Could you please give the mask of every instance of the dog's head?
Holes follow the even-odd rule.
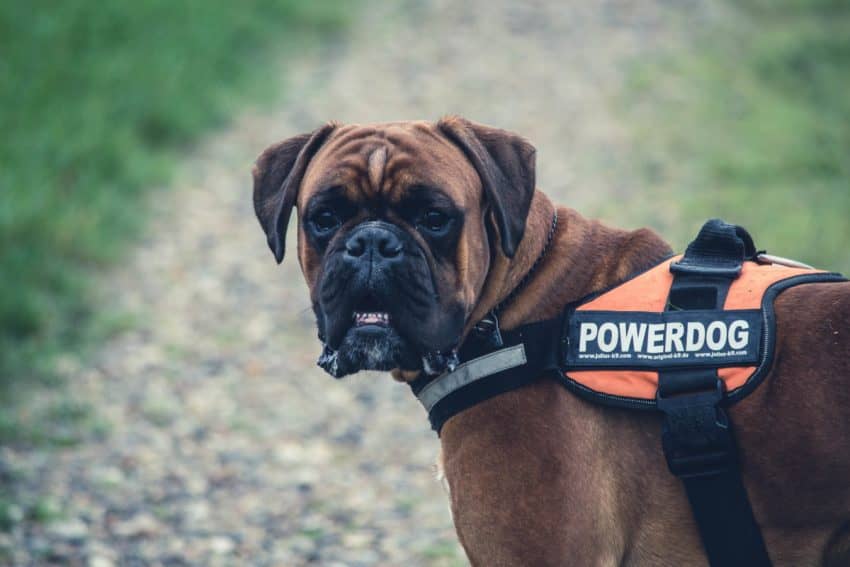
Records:
[[[452,116],[436,123],[404,122],[363,126],[330,124],[271,146],[258,158],[254,171],[254,208],[278,263],[283,259],[287,226],[294,206],[299,215],[298,256],[310,293],[320,337],[326,345],[319,364],[337,378],[364,369],[440,372],[461,340],[496,255],[512,258],[521,240],[534,189],[534,147],[517,135]]]

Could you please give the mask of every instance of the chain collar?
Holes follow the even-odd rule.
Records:
[[[555,209],[546,242],[540,254],[528,271],[510,293],[501,301],[480,321],[473,327],[473,331],[480,336],[487,338],[492,345],[497,348],[503,345],[499,323],[499,316],[504,309],[512,303],[528,284],[545,257],[551,247],[557,227],[558,221],[557,209]]]

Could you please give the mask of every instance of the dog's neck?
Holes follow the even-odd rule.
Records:
[[[627,279],[631,275],[655,265],[671,253],[669,245],[650,229],[627,231],[606,226],[598,221],[586,219],[572,209],[559,206],[557,228],[548,249],[546,249],[555,207],[546,195],[538,191],[533,199],[524,237],[513,260],[496,253],[479,301],[468,319],[470,328],[512,293],[533,267],[533,272],[516,297],[507,304],[500,316],[500,325],[506,329],[556,316],[568,303]],[[534,266],[545,250],[545,254],[539,264]]]
[[[545,251],[547,255],[552,253],[557,235],[553,237],[550,247],[546,248],[555,207],[545,194],[538,191],[533,197],[523,238],[512,260],[501,253],[501,249],[498,242],[493,243],[493,253],[489,270],[477,303],[468,318],[466,332],[487,315],[516,289],[533,268],[537,271],[541,271],[543,262],[535,268],[535,264]],[[513,305],[521,299],[519,295],[505,307],[505,311],[510,312]],[[535,279],[535,274],[531,274],[531,279],[525,283],[526,290]],[[559,225],[563,221],[559,219]]]
[[[455,415],[445,423],[440,435],[445,474],[449,484],[455,524],[462,543],[475,564],[562,564],[570,556],[575,564],[606,564],[620,561],[602,559],[594,542],[602,534],[614,534],[618,494],[607,452],[608,438],[620,439],[631,451],[620,451],[616,456],[649,454],[658,440],[641,429],[641,422],[623,422],[621,413],[608,412],[582,401],[553,380],[541,380],[483,401]],[[571,209],[559,207],[557,229],[547,253],[528,282],[504,310],[499,320],[504,330],[557,316],[568,303],[627,279],[632,274],[655,265],[671,253],[667,244],[651,230],[623,231],[584,218]],[[480,307],[481,316],[507,296],[537,260],[546,240],[554,207],[544,194],[536,195],[523,241],[513,261],[494,262]],[[543,534],[551,534],[558,539],[541,545]]]

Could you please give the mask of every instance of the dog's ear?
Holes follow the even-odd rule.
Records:
[[[478,124],[456,116],[450,116],[438,121],[438,129],[462,150],[477,171],[487,198],[492,208],[499,233],[502,250],[507,257],[513,257],[523,236],[535,186],[535,158],[536,150],[527,140],[516,134],[503,130]]]
[[[329,136],[335,127],[334,123],[328,123],[310,133],[303,134],[287,139],[268,148],[257,159],[253,169],[253,202],[256,215],[267,236],[267,241],[278,263],[282,261],[284,254],[286,232],[293,206],[295,205],[300,184],[309,162]]]

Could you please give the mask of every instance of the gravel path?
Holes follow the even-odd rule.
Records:
[[[267,144],[332,119],[351,121],[427,118],[453,112],[524,133],[538,145],[539,185],[556,198],[587,212],[609,211],[605,203],[628,204],[635,196],[626,132],[611,111],[610,101],[621,93],[622,66],[661,47],[671,34],[664,2],[513,2],[506,0],[407,3],[404,10],[367,4],[349,38],[288,65],[286,99],[274,112],[247,112],[188,157],[172,190],[156,193],[151,228],[134,253],[106,280],[103,303],[139,315],[139,325],[111,340],[85,361],[68,356],[62,363],[74,400],[96,406],[103,435],[64,450],[0,449],[0,472],[25,499],[56,503],[51,522],[23,519],[9,532],[0,534],[0,556],[14,564],[127,565],[463,565],[444,494],[432,471],[438,444],[420,408],[406,389],[382,375],[363,375],[337,383],[313,365],[318,349],[305,290],[294,255],[276,268],[252,213],[250,197],[250,162]]]

